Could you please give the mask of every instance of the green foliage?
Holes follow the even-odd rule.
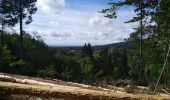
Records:
[[[86,73],[90,73],[93,67],[93,65],[91,59],[88,57],[86,57],[82,59],[80,63],[81,63],[82,68],[85,74]]]
[[[24,42],[25,46],[24,47],[24,51],[25,55],[23,60],[19,60],[18,53],[19,40],[19,35],[17,34],[13,34],[5,33],[3,37],[4,37],[3,41],[5,45],[4,46],[1,53],[2,57],[1,55],[0,62],[1,68],[0,70],[3,71],[11,73],[13,73],[27,75],[36,75],[37,70],[41,68],[43,66],[47,66],[53,63],[54,62],[53,58],[54,60],[53,54],[54,56],[53,50],[48,48],[41,40],[37,40],[33,38],[29,35],[26,32],[24,35]],[[45,59],[46,58],[48,59]]]
[[[0,61],[0,69],[1,71],[5,71],[9,70],[9,65],[12,61],[13,59],[13,55],[12,57],[11,52],[8,48],[6,44],[2,49],[2,53]]]
[[[111,18],[116,18],[117,16],[117,11],[122,7],[133,6],[134,8],[134,12],[136,12],[136,16],[135,16],[130,20],[126,22],[137,22],[142,20],[144,24],[142,28],[143,34],[142,34],[144,39],[143,44],[143,54],[142,58],[143,58],[142,64],[144,68],[144,75],[141,76],[145,78],[145,82],[153,84],[157,79],[161,69],[164,63],[164,60],[166,56],[167,49],[169,48],[170,40],[170,25],[169,23],[170,19],[169,15],[170,7],[170,1],[168,0],[123,0],[121,1],[113,0],[108,4],[110,4],[110,8],[105,9],[101,12],[104,13],[106,17]],[[140,63],[139,57],[140,59],[139,50],[139,44],[141,29],[141,27],[138,26],[133,33],[130,34],[130,38],[127,40],[133,41],[133,47],[129,50],[128,55],[128,64],[130,68],[129,75],[130,73],[130,77],[136,84],[141,78],[140,71],[139,67]],[[161,84],[167,84],[169,74],[169,70],[166,70],[161,78]],[[168,62],[169,64],[169,59]]]
[[[81,73],[80,64],[77,62],[75,58],[67,56],[68,57],[64,59],[64,61],[63,72],[61,74],[63,79],[65,79],[71,81],[79,81],[77,80],[81,79],[81,75],[80,77]]]
[[[150,79],[151,82],[156,82],[158,78],[161,71],[163,65],[161,64],[152,64],[154,65],[150,65],[149,74],[148,72]]]
[[[134,42],[132,48],[127,50],[120,48],[106,48],[96,51],[93,50],[92,47],[87,45],[82,48],[81,51],[71,52],[66,50],[53,48],[47,46],[41,39],[39,40],[32,37],[26,33],[24,35],[24,51],[25,53],[24,60],[19,60],[17,53],[17,49],[19,41],[18,42],[19,35],[15,34],[10,34],[6,33],[4,36],[4,43],[7,45],[4,45],[2,55],[0,62],[1,67],[0,68],[1,71],[16,74],[44,77],[55,78],[61,79],[66,81],[81,82],[89,84],[94,84],[92,83],[101,84],[114,84],[118,80],[132,80],[133,83],[138,83],[139,79],[139,74],[138,69],[139,63],[138,56],[139,58],[138,50],[137,46],[138,42]],[[145,76],[147,80],[150,84],[154,84],[154,83],[158,77],[160,71],[163,63],[164,53],[161,48],[154,47],[154,42],[150,39],[145,40],[144,47],[144,56],[145,62],[144,64],[146,68]],[[136,40],[136,37],[130,39]],[[127,82],[122,82],[119,84],[123,84]],[[165,83],[165,81],[161,81],[161,83]],[[90,53],[90,51],[94,51],[94,52]],[[162,76],[165,77],[166,75]]]
[[[22,60],[18,60],[20,61],[15,61],[11,63],[10,64],[10,73],[15,73],[13,74],[17,73],[15,74],[28,75],[32,75],[33,74],[33,70],[34,70],[31,63],[29,62],[24,61]]]
[[[37,74],[42,77],[48,77],[55,78],[55,77],[57,73],[57,72],[54,65],[50,65],[49,67],[45,67],[45,69],[41,69],[37,71]]]

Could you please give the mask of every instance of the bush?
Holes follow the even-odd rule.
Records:
[[[32,66],[32,63],[21,60],[20,60],[10,63],[11,73],[25,75],[33,75],[34,70]]]
[[[46,69],[41,69],[37,71],[38,76],[43,77],[52,77],[52,78],[56,77],[57,73],[55,69],[54,65],[49,65],[51,66],[44,68]]]

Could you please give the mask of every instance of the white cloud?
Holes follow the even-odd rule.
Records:
[[[44,11],[44,12],[49,13],[54,12],[58,12],[61,8],[65,7],[65,0],[38,0],[37,3],[38,7]]]
[[[60,33],[52,32],[51,35],[52,37],[59,38],[68,38],[72,36],[72,34],[66,32],[62,33]]]
[[[96,15],[89,19],[89,25],[92,26],[100,26],[111,25],[113,21],[113,20],[106,18],[105,18],[103,14],[96,14]]]
[[[83,42],[90,42],[94,45],[105,44],[123,41],[124,39],[129,37],[129,33],[130,33],[134,30],[132,29],[135,24],[125,24],[124,22],[131,18],[134,14],[133,12],[125,11],[121,10],[118,14],[118,18],[116,19],[110,19],[106,18],[101,14],[100,14],[96,12],[102,9],[96,9],[96,11],[89,11],[91,10],[84,11],[77,9],[71,9],[65,8],[66,4],[66,0],[53,0],[53,3],[52,0],[38,0],[38,3],[39,11],[35,14],[33,23],[28,26],[30,27],[25,27],[25,30],[30,31],[37,31],[44,39],[47,44],[52,45],[81,45],[85,43]],[[61,10],[60,13],[49,13],[52,11],[58,11]]]

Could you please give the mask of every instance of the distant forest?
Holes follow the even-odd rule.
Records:
[[[160,74],[162,68],[165,62],[167,56],[167,61],[165,69],[162,76],[161,75],[159,86],[164,87],[170,88],[170,58],[167,54],[170,43],[170,0],[125,0],[121,2],[116,2],[112,1],[110,4],[111,8],[105,9],[101,11],[106,17],[113,18],[117,17],[116,13],[119,7],[126,6],[126,5],[135,7],[136,17],[132,18],[128,23],[134,22],[138,22],[141,24],[135,28],[133,33],[131,33],[129,38],[123,43],[104,46],[92,47],[90,43],[85,43],[84,46],[80,47],[79,50],[72,51],[72,50],[48,46],[36,33],[34,37],[22,30],[22,25],[29,24],[33,20],[31,16],[32,14],[36,13],[36,9],[35,4],[36,0],[31,0],[28,2],[25,0],[15,0],[15,7],[10,7],[13,3],[12,0],[2,0],[3,6],[1,6],[2,11],[0,13],[5,16],[1,22],[2,26],[0,40],[0,72],[31,76],[37,77],[48,78],[55,78],[67,81],[77,82],[82,83],[95,85],[106,84],[114,85],[119,83],[127,85],[128,84],[149,86],[154,87],[157,80]],[[3,28],[7,26],[12,27],[18,23],[20,24],[20,34],[12,34],[8,31],[4,31]],[[24,20],[28,20],[24,24]]]

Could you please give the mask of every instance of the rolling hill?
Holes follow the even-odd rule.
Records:
[[[92,46],[94,50],[99,50],[104,48],[108,48],[112,47],[117,48],[123,48],[127,49],[131,48],[132,44],[132,41],[125,41],[127,42],[122,42],[110,44],[102,45],[98,45]],[[83,47],[81,46],[53,46],[51,47],[58,48],[68,50],[79,50]]]

